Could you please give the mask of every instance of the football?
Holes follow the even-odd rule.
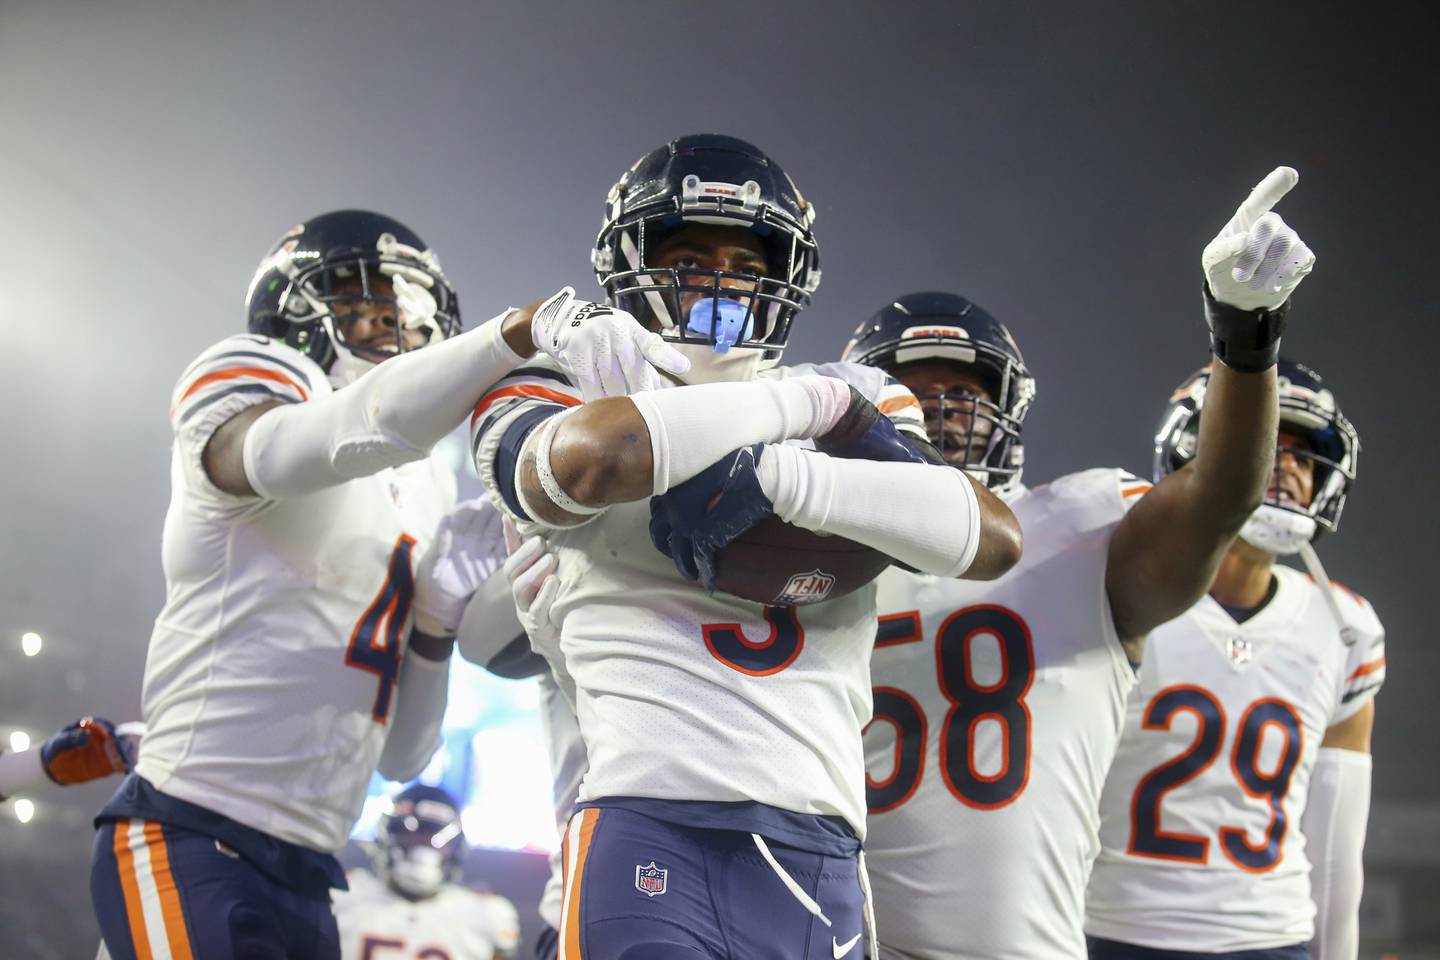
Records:
[[[845,595],[873,581],[892,562],[890,557],[869,547],[841,537],[822,534],[788,524],[772,515],[733,541],[717,554],[717,589],[734,596],[767,605],[799,606]]]

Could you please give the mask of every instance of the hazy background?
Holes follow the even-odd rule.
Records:
[[[1040,384],[1026,428],[1028,480],[1104,464],[1149,472],[1151,435],[1170,389],[1206,358],[1198,254],[1253,184],[1279,162],[1297,167],[1302,181],[1278,209],[1318,254],[1318,268],[1297,296],[1285,348],[1326,375],[1365,441],[1358,484],[1338,537],[1321,545],[1331,574],[1371,598],[1389,629],[1390,677],[1379,704],[1366,930],[1376,945],[1429,940],[1426,890],[1440,855],[1440,730],[1430,713],[1440,662],[1423,597],[1433,578],[1435,442],[1436,100],[1432,6],[1181,3],[398,3],[149,3],[0,0],[0,728],[47,732],[85,712],[135,718],[149,626],[163,596],[158,540],[168,493],[168,396],[179,371],[202,347],[244,326],[240,303],[254,264],[285,227],[342,205],[374,207],[409,223],[441,254],[471,324],[568,283],[597,296],[587,257],[608,188],[640,154],[681,133],[716,130],[754,141],[779,161],[816,206],[825,282],[795,328],[789,360],[834,358],[856,322],[899,293],[936,287],[966,293],[1012,327]],[[0,807],[0,922],[25,956],[86,957],[95,940],[88,902],[89,818],[112,785],[35,792],[39,815],[24,827]],[[42,657],[22,659],[18,636],[31,628],[47,638]]]

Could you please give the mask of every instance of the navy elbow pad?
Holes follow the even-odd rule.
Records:
[[[522,446],[532,431],[546,420],[564,411],[566,407],[556,404],[545,404],[536,406],[517,415],[506,428],[495,456],[495,480],[501,497],[506,506],[517,516],[526,520],[533,520],[522,507],[516,488],[517,478],[516,473]]]

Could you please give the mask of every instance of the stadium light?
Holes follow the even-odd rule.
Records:
[[[14,801],[14,812],[17,820],[23,824],[30,822],[34,815],[35,809],[33,802],[27,799],[21,798]]]
[[[11,751],[17,753],[25,751],[29,749],[31,743],[31,739],[28,733],[22,730],[15,730],[10,734],[9,743]]]
[[[23,634],[21,640],[22,651],[26,657],[33,657],[39,654],[43,646],[43,642],[42,638],[39,634],[32,631]]]

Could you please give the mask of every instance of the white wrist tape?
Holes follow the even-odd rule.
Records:
[[[302,495],[427,456],[431,448],[464,420],[488,389],[523,360],[506,343],[499,331],[509,311],[475,329],[435,345],[383,361],[351,384],[320,400],[274,408],[260,417],[248,430],[244,444],[244,467],[252,487],[267,500]]]
[[[829,376],[807,375],[787,379],[705,384],[634,394],[630,398],[649,428],[654,468],[654,495],[659,495],[696,475],[734,449],[758,442],[777,443],[790,438],[813,438],[829,431],[849,407],[850,387],[843,381]]]
[[[551,459],[551,449],[555,435],[560,423],[580,408],[572,408],[548,419],[532,432],[523,445],[520,459],[523,464],[527,452],[534,454],[538,480],[544,492],[555,506],[571,514],[588,517],[604,512],[605,507],[593,507],[582,504],[575,500],[563,489],[555,476]],[[525,498],[523,481],[515,484],[516,495],[525,511],[533,518],[539,516]]]
[[[841,536],[875,549],[923,572],[945,577],[960,577],[974,560],[981,538],[979,503],[974,488],[961,472],[947,466],[840,459],[790,445],[771,444],[764,448],[757,475],[779,518],[804,528]]]
[[[1314,940],[1309,947],[1312,960],[1353,960],[1358,951],[1358,913],[1363,887],[1362,859],[1370,802],[1372,760],[1369,754],[1350,750],[1322,747],[1318,753],[1300,826],[1305,838],[1305,851],[1311,863],[1311,894],[1317,908]]]

